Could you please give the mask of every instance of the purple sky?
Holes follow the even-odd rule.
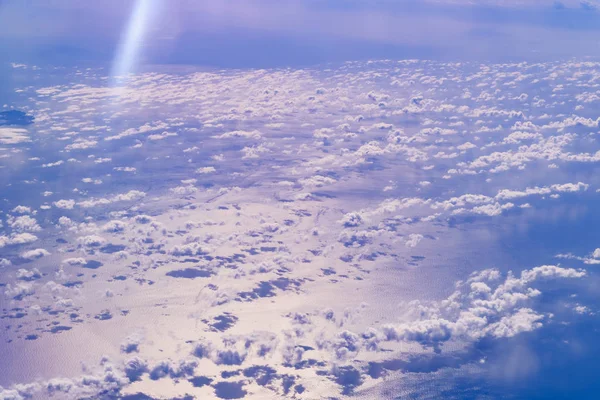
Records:
[[[146,0],[155,14],[146,22],[147,33],[141,43],[143,61],[149,64],[190,64],[227,67],[299,65],[373,58],[421,58],[454,60],[473,59],[481,60],[534,59],[579,56],[595,56],[598,51],[597,32],[600,28],[600,15],[590,2],[573,2],[560,3],[544,1],[499,2],[485,1],[473,6],[467,1],[340,1],[259,0],[189,1]],[[26,2],[8,1],[0,2],[0,48],[10,61],[61,64],[95,62],[111,63],[125,30],[134,6],[135,0],[92,2],[76,0],[50,1],[31,0]]]

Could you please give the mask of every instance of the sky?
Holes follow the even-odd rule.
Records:
[[[142,41],[144,61],[151,64],[189,64],[219,67],[273,67],[309,65],[372,58],[420,58],[454,60],[474,60],[548,59],[578,56],[595,56],[598,49],[597,33],[600,27],[596,2],[506,1],[430,1],[302,0],[271,1],[267,0],[187,1],[148,0],[147,34]],[[3,1],[0,11],[0,44],[4,53],[22,61],[49,62],[56,60],[79,64],[111,61],[135,4],[132,0],[88,3],[74,0],[60,0],[51,2],[19,1]]]
[[[266,1],[106,0],[0,1],[0,400],[51,399],[374,399],[598,399],[600,253],[598,197],[600,193],[600,63],[596,57],[600,12],[593,1]]]

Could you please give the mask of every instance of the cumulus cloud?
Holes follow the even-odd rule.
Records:
[[[8,236],[0,236],[0,248],[10,245],[16,245],[29,244],[34,242],[39,239],[35,235],[28,233],[18,233],[20,234],[15,234]]]
[[[20,205],[20,206],[15,207],[12,211],[13,213],[22,214],[30,214],[32,211],[30,207]]]
[[[16,385],[7,389],[0,387],[0,399],[22,400],[32,398],[88,398],[104,396],[108,395],[113,397],[118,395],[121,389],[129,384],[130,380],[123,370],[117,365],[112,363],[107,359],[103,359],[98,370],[88,374],[75,378],[56,378],[44,381],[39,381],[35,383],[22,385]]]
[[[29,142],[31,141],[29,135],[28,131],[26,129],[18,128],[4,127],[0,127],[0,144],[10,145]]]
[[[77,258],[68,258],[63,260],[62,263],[71,266],[82,266],[86,264],[87,262],[87,260],[83,258],[79,257],[75,257]]]
[[[112,220],[105,224],[102,228],[103,232],[116,233],[123,232],[127,227],[127,223],[123,221],[117,220]]]
[[[196,173],[201,174],[205,174],[212,173],[216,172],[216,169],[214,167],[210,166],[206,167],[203,167],[196,169]]]
[[[73,209],[75,205],[75,201],[73,200],[59,200],[55,202],[54,203],[55,207],[62,209]]]
[[[139,351],[139,347],[142,341],[142,336],[138,334],[134,334],[127,337],[121,344],[120,348],[121,352],[126,353],[138,352]]]
[[[90,235],[78,238],[78,240],[83,246],[88,247],[97,247],[101,246],[106,243],[106,239],[97,235]]]
[[[505,189],[499,191],[495,198],[499,200],[509,200],[534,195],[548,195],[554,193],[570,193],[582,191],[586,191],[589,187],[589,185],[581,182],[575,183],[557,184],[546,187],[541,187],[527,188],[522,191],[517,191]]]
[[[348,338],[341,342],[339,338],[323,342],[322,347],[333,348],[338,354],[340,345],[348,351],[356,352],[360,349],[376,349],[379,342],[387,340],[419,343],[440,352],[442,344],[451,340],[459,340],[476,341],[485,337],[498,338],[511,337],[522,333],[539,329],[549,317],[531,307],[533,300],[542,295],[542,291],[531,286],[543,279],[572,279],[581,278],[587,275],[585,271],[551,265],[546,265],[522,271],[518,277],[509,272],[503,280],[497,270],[485,270],[472,274],[467,281],[457,283],[455,292],[446,299],[438,302],[425,303],[414,301],[406,304],[406,312],[412,320],[396,324],[387,324],[379,328],[372,328],[359,336],[347,333],[341,337],[352,338],[348,345]]]
[[[49,168],[59,166],[65,163],[64,162],[63,160],[60,160],[55,162],[42,164],[42,168]]]
[[[423,235],[419,234],[410,234],[407,239],[405,243],[406,247],[415,248],[424,237]]]
[[[40,248],[22,252],[21,257],[27,260],[34,260],[47,256],[51,255],[50,254],[47,250]]]
[[[38,225],[37,220],[28,215],[25,215],[17,217],[10,217],[7,221],[9,226],[14,230],[20,232],[36,232],[41,230],[41,227]]]
[[[253,139],[262,139],[262,134],[258,131],[256,130],[252,131],[248,131],[238,130],[236,131],[232,131],[224,133],[220,135],[213,136],[213,138],[218,139],[240,138]]]
[[[143,191],[132,190],[126,193],[116,195],[112,197],[86,200],[77,203],[77,205],[83,208],[90,208],[100,206],[107,205],[118,202],[133,201],[137,201],[142,199],[147,195]]]

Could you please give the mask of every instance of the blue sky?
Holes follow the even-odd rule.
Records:
[[[597,33],[600,29],[600,15],[592,2],[558,2],[544,1],[494,2],[441,1],[435,2],[405,1],[288,0],[192,1],[147,0],[154,13],[147,21],[148,33],[143,42],[145,62],[151,64],[189,64],[230,67],[293,66],[371,58],[422,58],[452,60],[484,60],[499,61],[515,59],[543,60],[559,57],[587,56],[595,57],[599,50]],[[4,53],[22,61],[43,62],[55,61],[85,63],[109,62],[113,56],[135,5],[132,0],[91,3],[72,0],[53,2],[5,1],[0,4],[0,45]]]

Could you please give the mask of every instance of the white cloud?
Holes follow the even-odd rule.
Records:
[[[410,234],[407,239],[405,243],[405,247],[413,248],[417,246],[421,241],[424,237],[423,235],[419,234]]]
[[[83,208],[90,208],[98,206],[106,205],[111,204],[116,202],[127,201],[136,201],[140,200],[146,196],[146,193],[136,190],[132,190],[126,193],[119,194],[109,198],[103,198],[86,200],[78,202],[77,205]]]
[[[0,144],[8,145],[15,144],[30,142],[31,141],[29,137],[28,131],[25,129],[18,128],[0,127]]]
[[[54,203],[55,207],[62,209],[73,209],[76,203],[74,200],[70,199],[68,200],[62,199],[55,202]]]
[[[195,172],[199,174],[205,174],[212,173],[216,172],[216,169],[214,167],[210,166],[206,167],[197,168]]]
[[[10,217],[7,221],[9,226],[14,230],[20,232],[36,232],[42,230],[35,219],[28,215],[24,215],[17,217]]]
[[[240,138],[253,139],[260,139],[262,138],[262,134],[258,131],[254,130],[255,131],[248,131],[239,130],[235,131],[232,131],[224,133],[220,135],[213,136],[213,138],[218,139]]]
[[[62,160],[57,161],[52,163],[47,163],[42,165],[43,168],[49,168],[62,165],[65,162]]]
[[[48,256],[51,254],[46,249],[38,248],[21,253],[21,257],[28,260],[33,260]]]

